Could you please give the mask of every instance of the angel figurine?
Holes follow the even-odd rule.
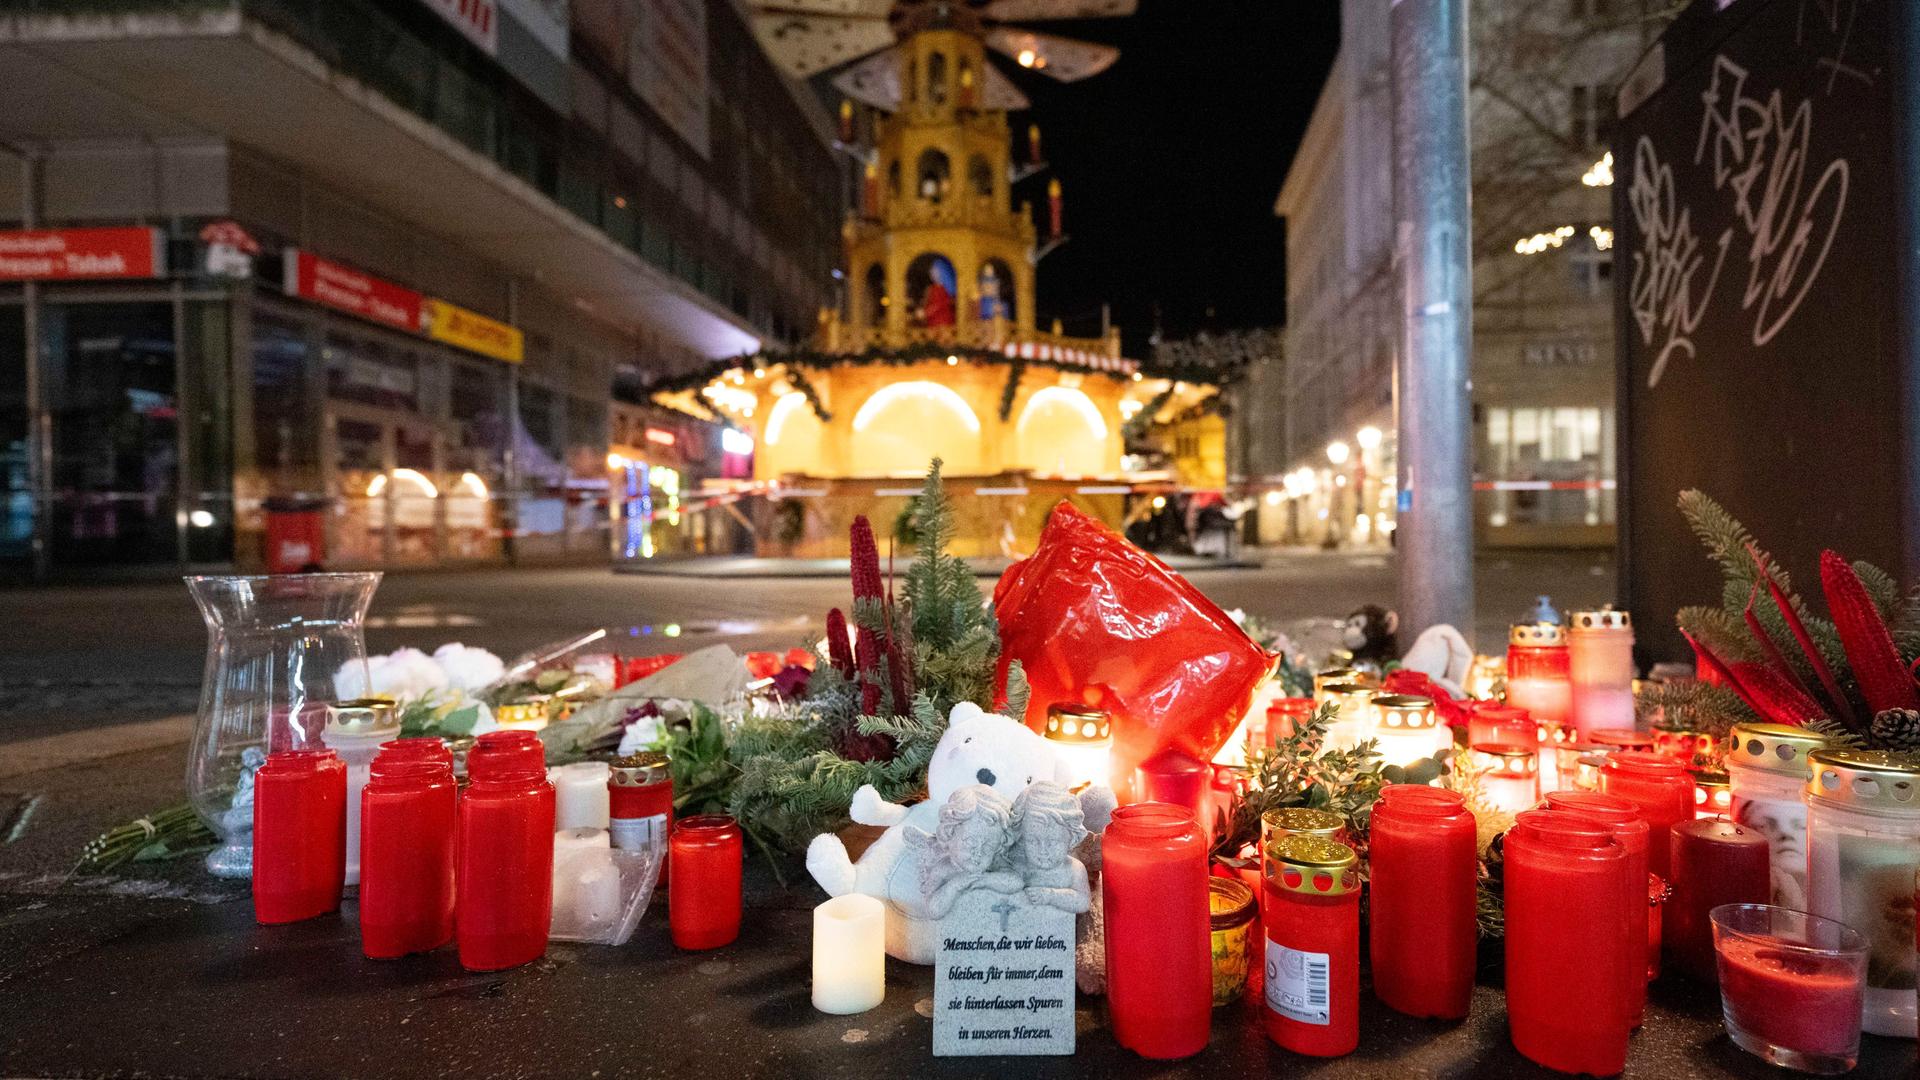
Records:
[[[1090,905],[1090,888],[1087,870],[1071,853],[1088,835],[1079,801],[1067,788],[1048,782],[1036,782],[1022,791],[1012,804],[1013,829],[1017,836],[1017,856],[1024,875],[1026,900],[1037,906],[1050,906],[1076,915],[1087,911]]]
[[[957,789],[939,811],[936,829],[930,834],[908,825],[906,841],[924,850],[921,859],[921,885],[930,918],[945,918],[963,893],[980,887],[1007,894],[1020,891],[1025,884],[1020,874],[1004,867],[1006,855],[1012,844],[1013,807],[991,787],[976,784]]]

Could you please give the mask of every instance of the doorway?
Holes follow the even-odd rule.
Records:
[[[344,407],[335,402],[327,427],[326,459],[330,464],[335,509],[329,533],[329,563],[343,565],[426,565],[438,562],[444,549],[443,485],[440,441],[431,427],[417,418],[371,409]]]

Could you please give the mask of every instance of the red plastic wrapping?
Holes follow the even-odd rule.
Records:
[[[1410,695],[1430,698],[1443,722],[1451,728],[1463,728],[1469,726],[1470,710],[1465,700],[1456,700],[1424,673],[1400,667],[1386,674],[1382,684],[1383,691],[1390,694]]]
[[[1270,666],[1270,658],[1217,606],[1176,573],[1067,502],[1054,508],[1033,556],[1010,567],[995,588],[994,605],[1002,636],[1001,686],[1010,660],[1020,660],[1032,690],[1025,721],[1040,731],[1050,705],[1063,701],[1105,709],[1113,718],[1112,772],[1124,778],[1149,757],[1171,748],[1199,762],[1209,761],[1233,733]]]

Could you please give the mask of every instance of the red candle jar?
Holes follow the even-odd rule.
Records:
[[[267,925],[295,922],[335,911],[339,906],[345,878],[346,766],[332,750],[290,750],[270,754],[254,775],[252,892],[257,922]]]
[[[1210,825],[1209,802],[1211,771],[1209,765],[1170,749],[1156,755],[1138,766],[1135,775],[1135,789],[1141,802],[1159,802],[1187,808],[1204,828]]]
[[[1663,948],[1669,961],[1690,977],[1710,983],[1716,979],[1716,960],[1710,911],[1721,904],[1765,904],[1771,895],[1770,844],[1761,833],[1724,820],[1698,819],[1674,825],[1670,832],[1672,889],[1663,918]]]
[[[1624,872],[1636,891],[1645,887],[1650,878],[1647,869],[1651,839],[1650,829],[1637,807],[1623,799],[1597,792],[1563,791],[1546,795],[1545,806],[1550,810],[1578,815],[1605,826],[1627,855],[1627,866]],[[1635,921],[1632,931],[1632,947],[1645,959],[1640,969],[1626,977],[1622,992],[1630,1004],[1633,1025],[1637,1028],[1643,1022],[1646,1000],[1646,984],[1656,971],[1660,945],[1658,934],[1658,908],[1649,904],[1645,917]]]
[[[1622,798],[1636,805],[1647,822],[1653,839],[1649,849],[1649,868],[1663,879],[1670,880],[1670,851],[1666,838],[1673,825],[1692,819],[1694,815],[1693,779],[1676,761],[1645,751],[1621,751],[1608,756],[1601,772],[1601,791]]]
[[[1177,1059],[1197,1054],[1206,1047],[1210,1033],[1212,986],[1207,838],[1188,808],[1148,801],[1117,808],[1101,841],[1103,910],[1108,1003],[1114,1036],[1119,1045],[1151,1059]]]
[[[1631,728],[1592,729],[1586,736],[1589,742],[1610,754],[1628,750],[1652,751],[1656,745],[1652,733],[1644,732]]]
[[[442,761],[451,768],[454,760],[451,748],[442,738],[434,736],[396,738],[380,744],[378,759],[394,761],[409,760]]]
[[[1307,725],[1314,713],[1314,700],[1310,698],[1282,698],[1274,701],[1267,709],[1267,739],[1269,745],[1290,736]]]
[[[505,740],[488,741],[494,733],[488,733],[467,756],[470,783],[459,802],[459,858],[457,889],[457,938],[461,965],[470,970],[499,970],[527,963],[544,956],[551,918],[556,791],[546,777],[543,756],[536,737],[531,745]]]
[[[403,750],[397,760],[384,748],[371,765],[370,779],[362,791],[360,926],[364,954],[370,958],[389,958],[433,950],[453,939],[456,872],[457,797],[450,762],[406,757],[423,751]]]
[[[1343,844],[1316,836],[1282,837],[1272,845],[1266,867],[1264,922],[1265,932],[1265,1031],[1276,1044],[1297,1053],[1325,1058],[1352,1053],[1358,1043],[1359,898],[1361,889],[1355,852]]]
[[[650,847],[657,852],[664,850],[673,820],[673,790],[668,756],[661,752],[644,750],[612,761],[609,776],[610,837],[613,848],[636,850]]]
[[[1372,811],[1369,853],[1370,953],[1375,994],[1393,1010],[1419,1017],[1458,1019],[1468,1014],[1474,975],[1477,943],[1477,834],[1475,820],[1459,793],[1421,785],[1389,785]]]
[[[1468,725],[1470,746],[1485,744],[1520,746],[1533,748],[1538,745],[1537,724],[1527,711],[1516,706],[1495,702],[1476,702],[1471,708]]]
[[[743,834],[735,819],[722,815],[702,815],[679,820],[674,824],[669,844],[669,917],[672,939],[677,947],[688,950],[714,949],[731,943],[738,937],[742,915]]]
[[[1513,1046],[1532,1062],[1563,1072],[1610,1076],[1623,1072],[1635,1011],[1623,988],[1638,978],[1644,960],[1633,939],[1633,926],[1645,926],[1640,892],[1629,869],[1627,853],[1605,823],[1567,811],[1535,810],[1521,813],[1504,840],[1504,866],[1506,1003]]]
[[[1731,783],[1728,774],[1723,772],[1699,771],[1693,773],[1694,812],[1696,819],[1727,818],[1731,811],[1732,800]]]
[[[1552,623],[1521,623],[1510,627],[1505,696],[1507,704],[1526,710],[1539,722],[1566,725],[1570,720],[1572,690],[1569,652],[1563,627]]]

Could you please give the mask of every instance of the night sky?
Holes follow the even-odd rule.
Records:
[[[1122,58],[1108,71],[1077,84],[1060,84],[1002,63],[1034,102],[1034,110],[1011,117],[1017,133],[1034,120],[1042,127],[1045,155],[1063,184],[1068,242],[1040,265],[1038,311],[1043,329],[1059,316],[1069,334],[1097,333],[1101,302],[1111,302],[1129,356],[1144,356],[1158,306],[1164,334],[1180,338],[1202,328],[1277,325],[1284,320],[1284,228],[1271,209],[1337,48],[1339,4],[1319,0],[1144,0],[1132,19],[1034,24],[1036,29],[1119,45]],[[1016,188],[1016,196],[1044,205],[1046,176],[1036,176]],[[1023,134],[1016,139],[1016,157],[1024,156]]]

